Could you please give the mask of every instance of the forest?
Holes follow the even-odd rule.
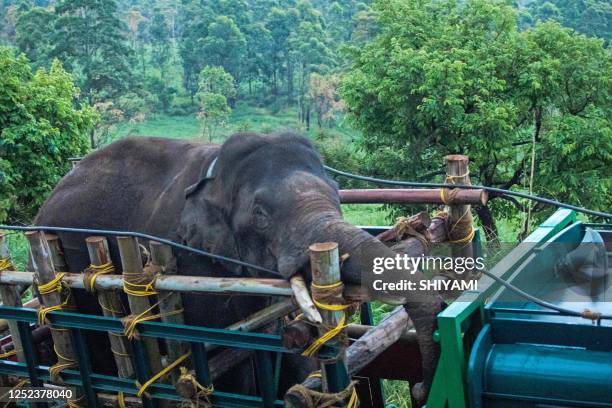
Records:
[[[462,152],[472,159],[472,183],[520,190],[599,210],[610,209],[612,143],[610,90],[611,68],[610,49],[612,6],[608,0],[348,0],[342,1],[320,0],[0,0],[0,221],[27,224],[61,176],[70,168],[69,159],[128,135],[196,138],[221,143],[231,132],[294,129],[314,139],[328,164],[357,173],[399,179],[442,182],[443,155]],[[475,209],[488,240],[521,238],[553,209],[505,197],[493,197],[489,206]],[[373,208],[374,222],[390,222],[399,209]],[[338,179],[342,186],[356,186],[355,182]]]

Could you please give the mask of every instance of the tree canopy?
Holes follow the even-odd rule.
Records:
[[[78,97],[79,91],[74,85],[70,76],[62,67],[59,61],[54,61],[48,71],[41,69],[33,73],[25,56],[17,56],[8,48],[0,47],[0,222],[7,219],[11,222],[27,222],[35,213],[59,180],[70,168],[69,157],[80,156],[88,151],[89,133],[92,131],[96,115],[93,109],[86,105],[74,105],[73,101]]]
[[[601,179],[602,172],[608,172],[612,163],[612,140],[610,95],[611,59],[601,40],[589,38],[562,27],[556,22],[537,23],[533,28],[522,32],[517,29],[515,10],[503,0],[469,0],[462,3],[451,0],[392,0],[376,2],[374,7],[379,16],[380,34],[364,47],[353,50],[353,63],[341,86],[341,91],[356,126],[365,132],[360,145],[366,152],[371,173],[397,178],[415,178],[420,174],[438,171],[444,155],[460,152],[470,156],[473,182],[506,188],[527,187],[530,179],[530,164],[533,147],[535,160],[533,191],[560,200],[603,210],[609,207],[611,179]],[[478,211],[490,236],[496,233],[488,208],[484,207]],[[495,201],[493,210],[507,214],[509,206]],[[511,204],[523,211],[526,204],[512,200]]]

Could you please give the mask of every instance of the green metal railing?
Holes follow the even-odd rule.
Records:
[[[138,325],[140,336],[161,339],[182,341],[190,343],[195,367],[195,377],[203,386],[211,383],[205,346],[209,344],[254,350],[256,354],[256,366],[260,396],[251,396],[215,391],[210,399],[216,406],[269,407],[283,407],[283,402],[276,399],[272,353],[299,353],[300,351],[284,349],[279,335],[246,332],[153,322],[143,322]],[[88,407],[96,407],[96,392],[122,392],[133,395],[137,394],[139,388],[134,379],[130,379],[97,374],[93,372],[89,360],[89,352],[82,330],[122,333],[124,329],[123,323],[117,318],[62,312],[50,312],[47,318],[53,327],[70,329],[78,363],[79,370],[64,370],[61,374],[65,384],[83,387]],[[0,360],[0,374],[27,377],[32,386],[42,386],[43,382],[50,380],[49,367],[38,364],[31,334],[31,324],[37,322],[37,310],[0,305],[0,318],[17,320],[24,347],[25,363]],[[156,383],[150,386],[142,399],[144,407],[156,407],[156,399],[181,401],[180,397],[172,385]],[[138,382],[142,384],[152,376],[148,366],[143,344],[139,338],[131,341],[133,352],[132,361],[136,370]],[[322,357],[335,355],[336,349],[330,346],[324,346],[319,353]],[[46,406],[41,403],[35,403],[35,407]]]

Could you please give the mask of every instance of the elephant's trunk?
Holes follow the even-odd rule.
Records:
[[[373,275],[373,267],[375,258],[395,258],[396,254],[378,240],[362,230],[335,217],[329,217],[321,218],[312,232],[311,242],[333,241],[339,244],[340,255],[348,253],[349,257],[342,266],[342,278],[343,282],[370,285],[374,279],[380,279],[384,281],[396,281],[400,279],[415,282],[416,287],[419,288],[419,281],[427,279],[419,270],[411,271],[393,268],[379,275]],[[419,403],[424,402],[431,385],[439,354],[439,346],[434,341],[433,337],[436,326],[436,317],[442,307],[442,300],[435,292],[417,290],[399,293],[385,293],[372,290],[368,290],[374,299],[388,303],[403,304],[416,329],[423,363],[423,383],[415,385],[413,389],[413,395]]]

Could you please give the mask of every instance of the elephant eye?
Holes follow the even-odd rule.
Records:
[[[266,229],[269,224],[269,217],[267,213],[262,207],[257,205],[253,209],[253,217],[255,226],[259,229]]]

